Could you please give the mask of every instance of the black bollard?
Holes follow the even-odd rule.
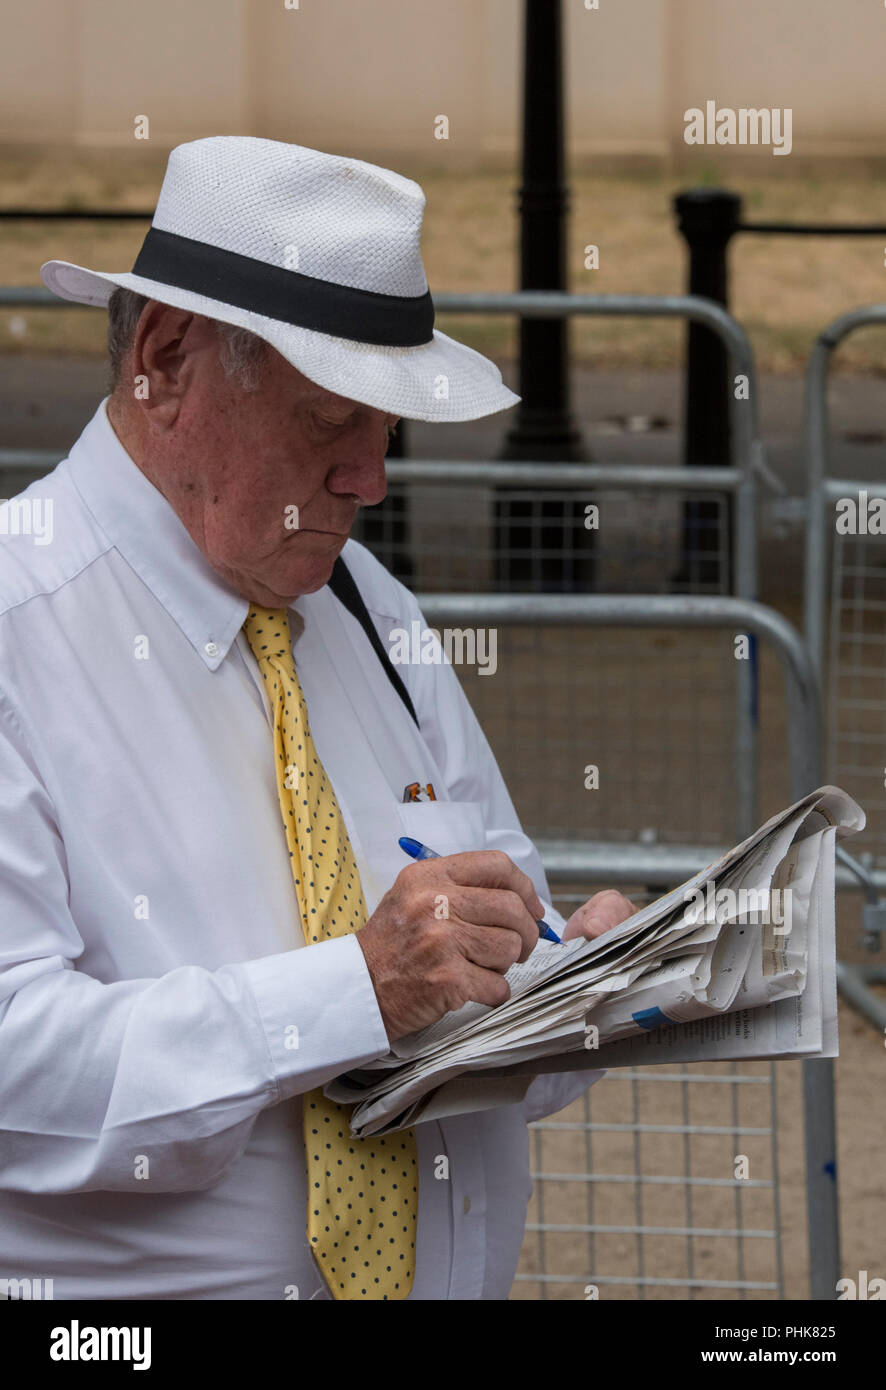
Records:
[[[705,325],[689,323],[687,333],[687,368],[685,382],[685,416],[684,459],[686,466],[727,466],[730,462],[730,368],[728,352],[723,341]],[[673,201],[679,228],[687,243],[689,255],[689,294],[704,296],[728,307],[728,245],[741,220],[741,197],[726,190],[699,187],[677,195]],[[732,572],[722,573],[717,522],[723,512],[727,537],[731,537],[731,497],[725,494],[722,508],[714,501],[690,501],[685,504],[681,569],[674,578],[675,587],[732,592]]]

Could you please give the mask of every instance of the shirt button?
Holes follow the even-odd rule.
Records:
[[[471,1209],[471,1202],[470,1197],[466,1195],[463,1202],[463,1210],[465,1215],[469,1214]]]
[[[204,649],[205,654],[210,657],[215,657],[219,651],[219,647],[217,643],[213,641],[210,641],[205,644]]]

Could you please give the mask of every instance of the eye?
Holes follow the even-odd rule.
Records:
[[[343,420],[336,420],[318,415],[314,417],[320,427],[326,430],[338,430],[344,427],[347,422]]]

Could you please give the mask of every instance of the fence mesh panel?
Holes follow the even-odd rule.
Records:
[[[878,868],[886,867],[886,756],[883,751],[886,746],[886,557],[881,536],[836,534],[833,540],[828,658],[826,767],[828,780],[845,788],[865,809],[868,824],[853,844],[853,854],[870,851]]]
[[[629,593],[728,593],[731,558],[728,498],[692,492],[604,489],[582,496],[538,485],[528,488],[466,485],[459,480],[454,483],[391,484],[385,503],[361,512],[353,535],[368,545],[389,570],[419,591],[541,592],[575,583],[582,591]]]

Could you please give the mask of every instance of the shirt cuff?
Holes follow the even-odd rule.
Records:
[[[363,952],[354,934],[348,935],[246,963],[242,965],[254,997],[267,1041],[280,1100],[315,1088],[347,1071],[388,1054],[390,1045]]]

